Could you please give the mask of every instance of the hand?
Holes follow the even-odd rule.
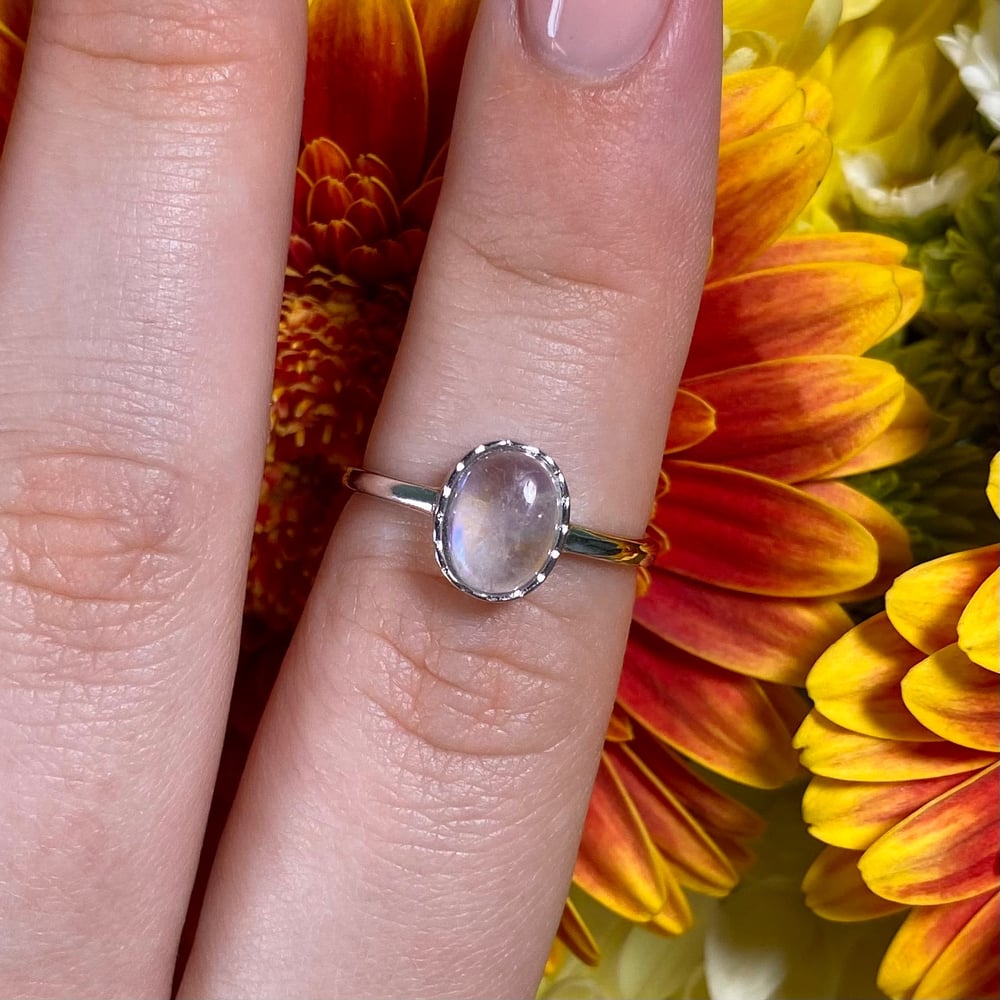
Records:
[[[248,546],[256,509],[302,99],[305,29],[302,0],[39,0],[0,180],[0,996],[167,996],[212,792],[237,652]],[[533,993],[562,907],[629,627],[634,571],[570,556],[525,599],[493,606],[457,592],[436,569],[427,518],[369,497],[355,497],[342,517],[265,715],[213,870],[181,996],[508,997]],[[484,0],[469,52],[447,175],[403,344],[368,448],[367,467],[434,485],[470,446],[504,436],[538,445],[558,460],[572,489],[574,521],[609,533],[640,537],[651,505],[669,412],[699,298],[709,247],[718,117],[720,10],[704,0],[564,0],[524,0],[519,27],[512,0]]]

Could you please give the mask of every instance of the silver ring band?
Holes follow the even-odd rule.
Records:
[[[653,549],[647,541],[618,537],[570,523],[568,489],[556,463],[539,449],[505,439],[477,446],[459,461],[440,490],[407,482],[353,466],[345,471],[342,482],[352,491],[382,499],[433,516],[435,552],[442,573],[461,591],[486,601],[503,601],[522,597],[544,581],[562,553],[578,555],[626,566],[643,566],[653,559]],[[517,518],[523,518],[527,530],[519,535]],[[491,572],[490,560],[502,564],[496,573]],[[513,552],[516,565],[511,567],[507,552]]]

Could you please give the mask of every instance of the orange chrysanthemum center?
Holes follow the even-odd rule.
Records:
[[[306,145],[299,160],[291,240],[279,326],[271,410],[271,429],[248,580],[248,610],[277,625],[293,625],[303,606],[332,527],[341,508],[340,477],[344,466],[360,462],[400,338],[437,191],[436,181],[422,186],[400,205],[393,173],[377,156],[361,156],[352,161],[332,140],[318,139]]]

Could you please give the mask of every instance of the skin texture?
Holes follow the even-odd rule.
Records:
[[[304,57],[304,5],[292,0],[38,0],[18,104],[0,171],[0,924],[0,994],[14,997],[167,996],[208,808],[236,656],[246,561],[261,467],[298,128]],[[491,607],[456,593],[435,568],[425,519],[374,499],[355,497],[341,520],[259,732],[215,866],[181,996],[506,997],[533,994],[562,905],[625,645],[634,573],[572,557],[523,602]],[[670,407],[693,323],[708,253],[717,142],[720,10],[704,0],[673,0],[645,58],[623,74],[595,82],[536,58],[523,43],[513,2],[484,0],[469,52],[445,184],[400,355],[370,443],[367,467],[433,485],[472,444],[505,436],[538,444],[560,462],[573,494],[574,521],[616,534],[641,535],[650,506]]]

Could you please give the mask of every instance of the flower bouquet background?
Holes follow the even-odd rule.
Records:
[[[673,410],[650,529],[660,552],[640,579],[633,629],[568,898],[540,995],[547,997],[807,998],[969,1000],[998,994],[998,863],[997,460],[1000,437],[998,130],[1000,126],[1000,0],[725,0],[725,59],[714,250],[688,361]],[[205,856],[210,858],[264,703],[342,504],[341,470],[360,461],[402,329],[446,161],[449,132],[475,0],[311,0],[305,111],[271,406],[271,426],[248,580],[243,650]],[[0,0],[0,139],[8,122],[31,13],[30,0]]]

